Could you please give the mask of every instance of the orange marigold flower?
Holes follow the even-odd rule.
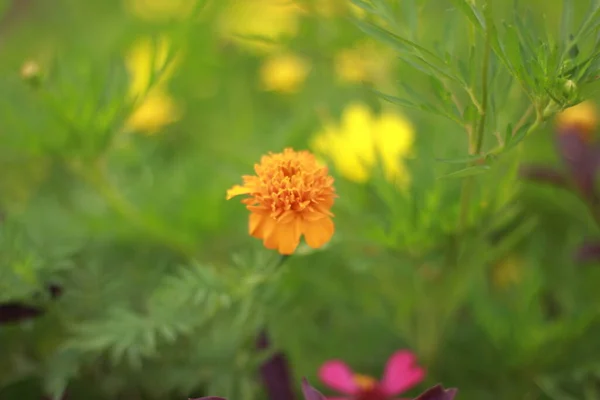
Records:
[[[309,247],[319,248],[330,240],[334,232],[333,215],[330,211],[336,196],[332,178],[326,167],[319,164],[313,154],[307,151],[296,151],[287,147],[282,153],[270,153],[262,157],[261,162],[254,167],[256,175],[243,176],[244,185],[236,185],[227,191],[227,201],[235,196],[246,194],[250,196],[242,201],[251,213],[249,219],[249,235],[262,239],[266,249],[277,249],[280,254],[288,255],[293,254],[299,243],[302,234]]]

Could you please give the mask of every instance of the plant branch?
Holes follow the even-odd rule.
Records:
[[[491,36],[490,32],[486,30],[485,35],[485,46],[481,77],[482,91],[482,98],[479,112],[480,116],[478,125],[474,135],[470,135],[469,140],[469,154],[473,155],[481,153],[487,113],[488,95],[488,76],[491,53]],[[462,232],[465,228],[467,224],[469,210],[470,206],[471,194],[474,182],[473,177],[467,177],[463,183],[461,191],[459,223],[459,231]]]

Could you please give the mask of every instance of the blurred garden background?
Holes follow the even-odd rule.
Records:
[[[600,157],[596,139],[600,38],[600,3],[596,0],[45,0],[0,0],[0,399],[184,399],[212,395],[235,400],[299,400],[302,376],[327,396],[337,396],[323,376],[323,364],[340,359],[358,373],[380,378],[392,353],[412,354],[421,370],[400,396],[412,398],[436,383],[459,389],[457,399],[600,399],[600,209],[596,173]],[[334,179],[333,236],[312,247],[303,241],[286,257],[249,233],[249,210],[236,199],[226,200],[227,190],[242,183],[264,156],[288,148],[310,151]],[[387,400],[391,396],[358,391],[347,396],[359,400]],[[360,388],[375,387],[368,378],[355,377]]]

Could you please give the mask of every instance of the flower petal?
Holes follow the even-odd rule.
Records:
[[[228,200],[234,197],[239,195],[251,193],[251,189],[249,187],[238,185],[234,185],[231,189],[227,190],[226,200]]]
[[[424,379],[425,373],[424,369],[414,365],[416,361],[415,355],[409,351],[398,351],[391,356],[386,366],[383,378],[380,385],[381,389],[388,395],[396,395],[409,389],[419,383]]]
[[[300,226],[301,228],[300,220],[297,218],[288,223],[279,223],[268,215],[263,217],[263,222],[261,226],[261,230],[252,235],[256,237],[261,237],[266,248],[271,249],[277,249],[280,254],[289,255],[293,253],[299,244],[301,233]]]
[[[302,232],[304,235],[306,243],[312,248],[320,248],[330,240],[334,232],[334,226],[333,221],[329,218],[323,218],[313,221],[302,221]]]
[[[302,390],[304,397],[305,400],[326,400],[326,398],[317,390],[311,386],[306,378],[302,378]]]
[[[344,362],[337,360],[333,360],[325,363],[319,370],[319,377],[324,384],[342,393],[352,395],[356,393],[359,389],[354,379],[354,375],[351,369]]]

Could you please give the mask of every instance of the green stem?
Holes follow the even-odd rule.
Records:
[[[482,98],[479,110],[480,116],[475,135],[471,135],[469,142],[469,154],[473,155],[481,153],[483,142],[487,112],[488,100],[488,80],[489,66],[491,54],[491,34],[486,30],[485,37],[485,46],[483,63],[482,68],[482,78],[481,82],[482,88]],[[467,177],[463,182],[461,193],[459,221],[459,231],[462,232],[468,223],[468,214],[470,206],[471,194],[474,182],[472,177]]]
[[[137,228],[145,232],[159,242],[164,244],[173,250],[189,259],[193,258],[195,252],[192,246],[186,241],[181,239],[179,233],[167,231],[162,225],[148,219],[142,215],[136,207],[127,200],[113,183],[108,178],[101,161],[93,162],[92,167],[86,168],[77,163],[69,163],[70,169],[83,179],[87,183],[95,189],[96,191],[117,214]]]
[[[491,54],[491,35],[486,30],[484,57],[482,69],[482,95],[480,117],[478,128],[476,133],[474,147],[472,150],[472,154],[479,154],[482,148],[487,114],[488,96],[488,82],[489,66]]]

